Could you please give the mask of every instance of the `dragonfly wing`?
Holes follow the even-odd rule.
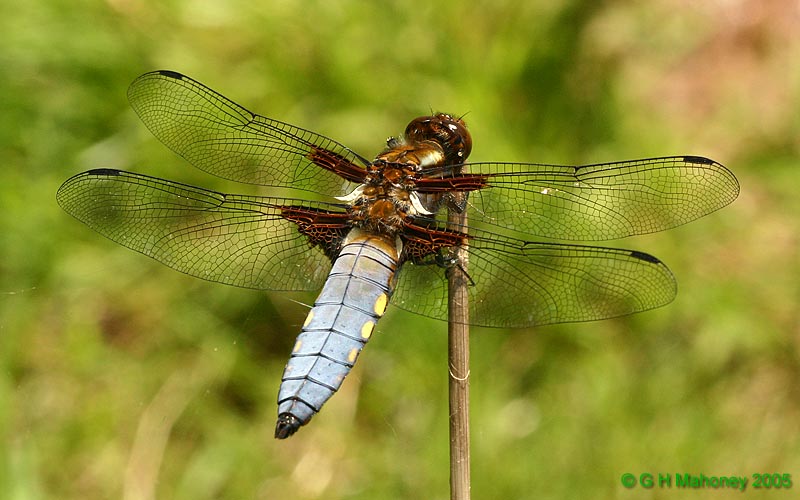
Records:
[[[214,175],[239,182],[307,190],[331,196],[339,196],[350,192],[355,186],[353,177],[359,174],[369,162],[341,144],[318,134],[253,113],[200,83],[184,75],[169,71],[157,71],[142,75],[131,84],[127,94],[132,107],[152,133],[167,146],[198,168]],[[325,168],[320,167],[313,159],[323,157]],[[336,171],[348,172],[349,180],[337,175]]]
[[[555,239],[589,241],[607,240],[661,231],[692,221],[727,205],[738,196],[739,186],[735,176],[724,166],[707,158],[692,156],[676,156],[580,166],[570,166],[518,163],[476,163],[463,166],[466,178],[458,181],[466,189],[471,189],[468,200],[470,224],[488,224],[521,233]],[[426,182],[446,184],[446,179]],[[443,222],[447,217],[445,212],[438,219]]]
[[[472,283],[469,287],[470,325],[515,328],[566,322],[590,321],[625,315],[662,306],[673,300],[676,293],[676,282],[668,268],[656,258],[642,252],[610,248],[521,241],[475,230],[469,240],[467,271]],[[393,305],[425,316],[446,320],[448,308],[448,287],[445,269],[434,264],[418,265],[408,262],[400,271],[398,284],[392,299]]]
[[[67,180],[58,190],[57,202],[69,213],[93,229],[114,241],[153,258],[174,269],[203,279],[247,288],[302,291],[319,289],[325,281],[332,262],[320,248],[312,248],[308,238],[299,231],[296,223],[285,219],[286,208],[335,211],[341,209],[340,205],[285,199],[231,195],[119,170],[101,169],[81,173]]]

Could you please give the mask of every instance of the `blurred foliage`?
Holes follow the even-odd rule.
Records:
[[[53,197],[63,179],[88,168],[123,168],[230,192],[250,190],[193,170],[153,139],[126,105],[125,88],[138,74],[161,68],[185,72],[255,111],[332,137],[371,157],[412,118],[433,109],[465,114],[474,138],[473,160],[588,162],[674,154],[702,154],[727,164],[740,178],[743,193],[732,206],[685,227],[619,243],[656,254],[671,266],[681,284],[677,301],[660,310],[609,321],[517,331],[474,330],[472,361],[473,498],[673,498],[677,490],[624,490],[619,479],[624,472],[734,474],[799,471],[800,281],[798,170],[800,163],[800,15],[793,0],[713,2],[534,1],[450,2],[230,2],[119,0],[84,2],[34,0],[0,3],[0,201],[0,426],[5,444],[0,455],[0,498],[296,498],[448,498],[446,325],[395,310],[385,318],[354,372],[313,423],[285,443],[272,439],[278,382],[305,308],[315,298],[234,289],[184,276],[95,235],[60,210]],[[749,490],[748,498],[773,497],[774,492]],[[720,492],[700,491],[695,498],[719,497]]]

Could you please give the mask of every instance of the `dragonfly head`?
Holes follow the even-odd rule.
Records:
[[[405,138],[410,143],[426,141],[433,141],[442,147],[447,163],[452,164],[464,163],[471,152],[472,140],[463,120],[444,113],[439,113],[432,116],[425,116],[416,118],[410,122],[405,131]]]

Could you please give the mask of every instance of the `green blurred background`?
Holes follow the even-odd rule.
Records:
[[[279,378],[299,327],[314,296],[245,291],[190,278],[104,239],[62,212],[53,198],[61,181],[82,170],[103,167],[128,169],[224,191],[254,193],[254,189],[211,177],[190,167],[153,138],[126,104],[126,87],[139,73],[167,68],[190,75],[256,112],[320,132],[371,157],[413,117],[435,110],[465,113],[474,139],[472,159],[569,163],[595,162],[674,154],[704,154],[732,168],[743,186],[738,201],[718,213],[668,232],[612,243],[653,253],[669,264],[679,281],[679,298],[660,310],[608,321],[513,331],[472,330],[472,457],[474,498],[676,498],[687,493],[673,489],[626,490],[619,484],[622,473],[793,474],[800,490],[800,313],[800,196],[800,12],[795,0],[741,0],[732,2],[506,1],[436,4],[422,0],[386,2],[140,0],[34,1],[0,3],[0,433],[0,498],[448,499],[448,463],[446,325],[392,309],[343,387],[311,424],[286,442],[272,439]],[[748,489],[747,498],[788,498],[782,493]],[[723,498],[726,492],[702,490],[691,498]]]

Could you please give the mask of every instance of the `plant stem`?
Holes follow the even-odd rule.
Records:
[[[465,245],[456,249],[457,264],[448,270],[448,308],[448,341],[450,429],[450,482],[451,500],[470,500],[470,446],[469,423],[469,316],[468,292],[469,280],[467,273],[468,258]],[[463,231],[467,223],[466,209],[459,213],[451,209],[447,220],[452,228]]]

